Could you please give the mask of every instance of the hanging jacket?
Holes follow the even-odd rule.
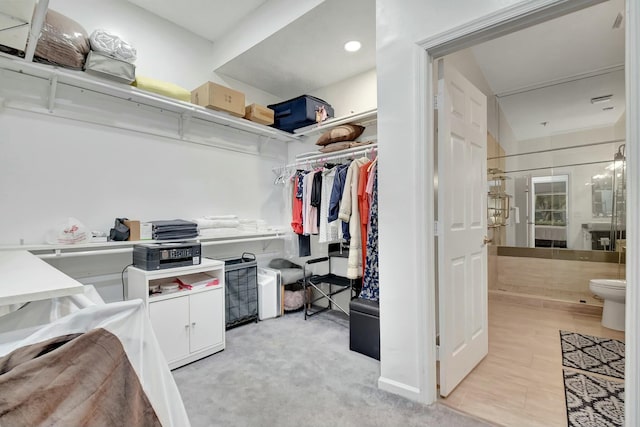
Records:
[[[361,226],[360,222],[358,198],[358,182],[360,167],[369,162],[368,158],[365,157],[354,160],[348,168],[344,191],[340,205],[339,218],[344,222],[349,222],[349,232],[351,237],[349,247],[349,253],[347,273],[347,278],[352,279],[358,278],[362,272],[362,267]]]
[[[349,165],[343,165],[337,167],[329,203],[328,217],[328,222],[332,222],[338,219],[340,208],[340,204],[342,199]],[[346,241],[350,241],[349,224],[343,222],[341,226],[343,234],[343,239]]]

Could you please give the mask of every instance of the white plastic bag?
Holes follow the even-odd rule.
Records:
[[[89,39],[92,50],[99,52],[111,57],[133,64],[137,57],[137,52],[135,48],[118,36],[102,29],[97,29],[90,35]]]
[[[67,221],[54,229],[50,230],[46,237],[47,243],[54,244],[75,244],[88,242],[91,238],[91,233],[86,226],[77,219],[70,216]]]

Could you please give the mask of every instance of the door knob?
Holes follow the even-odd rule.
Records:
[[[493,239],[490,238],[486,236],[484,236],[483,240],[483,244],[485,245],[489,243],[493,242]]]

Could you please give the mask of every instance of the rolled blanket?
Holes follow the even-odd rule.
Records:
[[[155,93],[172,98],[186,102],[190,102],[191,98],[191,92],[175,84],[143,76],[136,76],[136,80],[131,84],[140,89]]]

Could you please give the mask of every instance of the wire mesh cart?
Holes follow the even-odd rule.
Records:
[[[348,316],[348,311],[338,304],[334,297],[344,292],[350,292],[350,300],[358,296],[362,283],[361,278],[355,279],[351,279],[331,273],[331,256],[308,260],[304,263],[303,270],[304,277],[302,281],[306,296],[309,288],[321,295],[311,299],[304,304],[304,318],[310,317],[327,310],[333,309],[334,306],[340,310]],[[307,275],[307,268],[311,265],[316,264],[321,262],[327,262],[329,274],[320,275]],[[320,307],[314,306],[315,303],[326,299],[328,303],[325,307]],[[328,292],[322,289],[322,284],[326,284],[330,287]]]
[[[250,253],[243,253],[241,257],[232,259],[225,260],[225,320],[226,330],[239,325],[258,320],[258,291],[257,264],[255,255]]]

